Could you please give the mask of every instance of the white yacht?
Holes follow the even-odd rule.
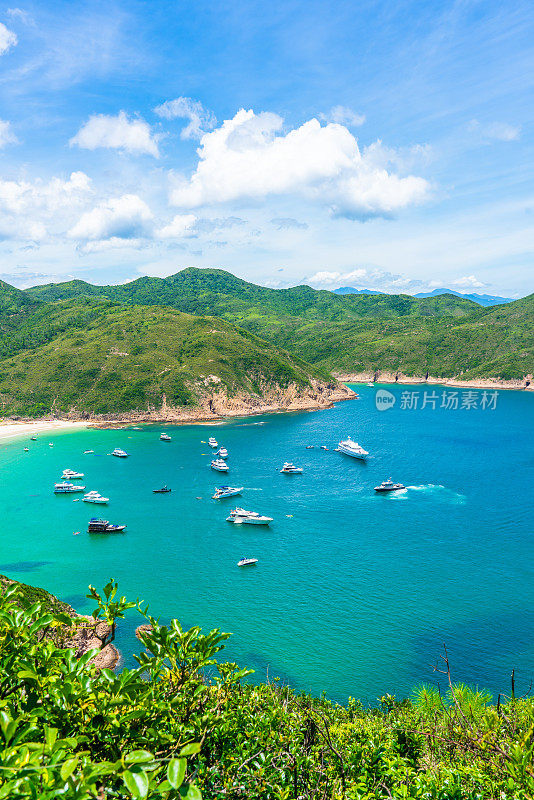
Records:
[[[218,446],[218,444],[215,438],[211,437],[208,440],[208,445],[213,448],[217,448]]]
[[[65,469],[62,474],[62,478],[66,480],[83,478],[84,477],[84,473],[79,472],[69,469]]]
[[[225,461],[219,458],[212,460],[211,465],[210,465],[213,470],[221,472],[228,472],[229,468]]]
[[[169,442],[170,440],[171,442],[171,436],[165,433],[162,433],[160,436],[160,440]]]
[[[303,468],[295,466],[292,462],[285,462],[280,472],[286,474],[303,474]]]
[[[222,486],[215,488],[215,493],[212,497],[212,499],[221,499],[238,495],[242,493],[244,487],[236,487]]]
[[[216,454],[218,456],[224,459],[228,458],[228,450],[224,447],[220,447],[220,448]]]
[[[231,511],[230,515],[227,517],[227,521],[237,524],[269,525],[273,520],[272,518],[258,514],[257,512],[252,512],[238,507]]]
[[[73,493],[80,492],[84,491],[86,487],[81,485],[76,485],[65,481],[61,482],[55,483],[54,488],[54,493]]]
[[[349,436],[347,439],[339,442],[338,447],[339,452],[341,452],[349,456],[363,460],[370,454],[367,451],[357,443],[353,441]]]
[[[258,559],[254,558],[249,558],[243,557],[245,558],[241,558],[237,563],[237,566],[241,567],[246,566],[255,565],[258,561]]]
[[[374,388],[375,384],[372,382],[368,382],[367,385],[369,387]]]
[[[125,451],[119,448],[115,448],[111,455],[121,458],[127,458],[129,454]]]
[[[83,502],[98,504],[106,504],[109,502],[109,498],[103,496],[97,491],[93,490],[84,495],[82,499]]]
[[[34,435],[30,437],[32,441],[36,441],[37,439],[37,435]]]
[[[380,486],[374,487],[375,492],[388,492],[400,490],[407,488],[401,483],[395,483],[389,478],[388,480],[382,482]]]

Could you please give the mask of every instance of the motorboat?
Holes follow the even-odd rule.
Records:
[[[128,457],[129,454],[125,451],[119,448],[115,448],[111,454],[113,456],[115,456],[119,458],[124,458]]]
[[[170,493],[172,490],[166,485],[162,487],[163,488],[153,490],[153,493]]]
[[[37,439],[37,435],[34,435],[30,437],[32,441],[36,441]]]
[[[328,451],[328,447],[326,445],[322,445],[321,447],[320,445],[320,449],[322,449],[324,451]]]
[[[62,474],[62,478],[67,480],[83,478],[84,477],[84,473],[79,472],[69,469],[65,469]]]
[[[218,444],[215,438],[211,437],[208,440],[208,445],[213,448],[217,448],[218,446]]]
[[[165,433],[162,433],[160,436],[160,440],[170,442],[171,440],[171,436]]]
[[[401,483],[393,483],[390,477],[379,486],[373,488],[377,492],[388,492],[400,490],[407,488]]]
[[[216,454],[220,458],[224,459],[228,458],[228,451],[225,447],[221,447]]]
[[[230,512],[230,514],[227,518],[227,521],[237,524],[269,525],[274,520],[267,516],[263,516],[256,512],[252,512],[238,507]]]
[[[25,452],[29,452],[29,448],[27,447],[25,447],[24,450]]]
[[[103,496],[97,491],[93,490],[84,495],[82,499],[83,503],[84,502],[96,504],[106,504],[109,502],[109,498]]]
[[[314,449],[314,445],[309,445],[305,447],[307,448],[305,449]]]
[[[223,472],[228,472],[229,468],[225,461],[219,458],[212,460],[211,464],[211,468],[216,471]]]
[[[108,520],[97,518],[91,518],[88,524],[88,533],[116,533],[123,532],[127,525],[117,525],[111,524]]]
[[[54,487],[54,493],[75,493],[84,491],[86,487],[81,485],[76,485],[70,482],[65,481],[56,483]]]
[[[374,388],[375,384],[372,382],[368,382],[367,385],[369,387]]]
[[[94,450],[93,449],[89,449],[84,451],[84,454],[90,454],[94,453]]]
[[[221,499],[238,495],[242,493],[244,487],[236,487],[223,486],[215,488],[215,493],[212,499]]]
[[[242,558],[237,562],[237,566],[241,567],[255,565],[258,561],[258,559],[254,558]]]
[[[295,466],[292,462],[285,462],[280,472],[286,474],[303,474],[303,468]]]
[[[339,442],[338,447],[339,452],[341,452],[349,456],[363,460],[370,454],[367,451],[357,443],[353,441],[349,436],[347,439]]]

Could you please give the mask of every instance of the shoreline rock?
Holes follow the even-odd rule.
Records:
[[[378,384],[411,384],[416,385],[421,384],[450,386],[467,389],[471,388],[513,390],[534,391],[534,379],[532,375],[527,375],[520,379],[505,380],[501,379],[482,379],[462,380],[457,376],[453,378],[441,378],[428,375],[409,376],[399,372],[375,370],[356,373],[333,373],[340,382],[355,383],[363,383],[372,382]]]

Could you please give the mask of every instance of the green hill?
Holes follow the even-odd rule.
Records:
[[[242,280],[222,270],[188,268],[166,279],[145,277],[121,286],[96,287],[80,281],[34,288],[27,291],[32,298],[46,300],[82,294],[87,296],[96,293],[130,304],[167,305],[192,314],[208,314],[224,318],[325,369],[342,373],[354,373],[379,370],[418,376],[427,373],[439,377],[520,379],[534,372],[534,295],[498,307],[482,308],[472,301],[451,295],[423,298],[416,298],[405,295],[340,295],[303,286],[280,290],[265,288]]]
[[[15,335],[0,337],[6,355],[0,362],[0,395],[5,415],[21,414],[36,416],[47,413],[106,414],[161,407],[164,394],[167,405],[209,409],[213,395],[218,394],[229,398],[243,396],[259,399],[272,397],[293,385],[297,394],[312,389],[312,382],[319,381],[325,396],[335,385],[327,374],[224,320],[183,314],[176,309],[125,305],[106,300],[86,299],[43,304],[18,327]]]

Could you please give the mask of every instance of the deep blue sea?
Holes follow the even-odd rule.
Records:
[[[225,651],[226,658],[255,669],[254,681],[277,677],[298,689],[344,701],[350,695],[370,704],[386,692],[406,697],[417,684],[441,679],[433,670],[446,644],[455,680],[476,684],[495,693],[509,691],[509,676],[514,667],[519,692],[534,678],[534,394],[502,391],[494,398],[476,389],[466,400],[460,390],[458,408],[442,406],[442,387],[435,387],[437,400],[424,403],[424,389],[417,386],[388,386],[396,401],[387,411],[376,409],[376,389],[358,385],[359,398],[324,411],[245,418],[218,425],[143,426],[141,430],[86,430],[39,435],[37,442],[20,439],[0,444],[1,572],[21,581],[43,586],[88,614],[94,607],[84,596],[89,582],[100,588],[112,576],[119,581],[121,593],[149,602],[151,613],[165,620],[175,616],[186,626],[218,627],[233,634]],[[237,504],[275,518],[270,528],[231,525],[224,520],[236,501],[212,501],[214,485],[226,483],[246,487]],[[66,467],[85,472],[84,484],[110,497],[109,507],[88,506],[68,495],[53,496],[53,485]],[[91,536],[86,533],[88,518],[103,512],[110,521],[128,524],[125,535]],[[230,473],[221,476],[208,468],[212,454],[206,443],[211,434],[229,450]],[[133,633],[138,620],[128,618],[121,626],[117,640],[126,665],[134,663],[130,655],[139,645]],[[371,452],[367,464],[347,457],[332,449],[349,434]],[[409,488],[398,495],[376,495],[372,488],[390,476]],[[285,476],[278,472],[286,459],[304,467],[304,475]],[[241,569],[235,564],[242,555],[259,558],[256,567]],[[132,454],[123,460],[107,456],[117,446]],[[173,489],[169,495],[151,493],[165,482]],[[163,429],[173,437],[169,444],[158,440]]]

